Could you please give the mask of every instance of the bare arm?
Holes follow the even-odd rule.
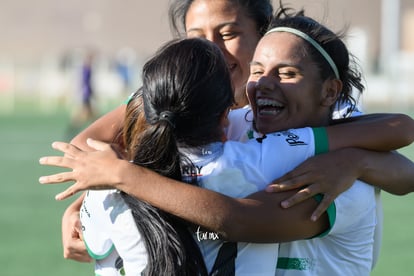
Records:
[[[288,208],[320,193],[324,194],[324,198],[312,215],[312,219],[318,218],[339,194],[346,190],[354,183],[356,179],[360,179],[369,184],[374,185],[390,193],[397,195],[403,195],[414,191],[414,163],[410,160],[396,152],[378,152],[352,148],[346,148],[313,157],[305,161],[292,171],[277,179],[265,189],[269,192],[277,192],[286,191],[294,189],[301,189],[295,194],[281,203],[284,208]]]
[[[83,241],[81,235],[79,213],[80,207],[84,196],[82,195],[67,207],[62,217],[62,241],[64,258],[84,262],[89,262],[92,260],[87,252]],[[87,138],[91,137],[110,143],[114,140],[123,124],[126,105],[122,105],[98,119],[88,127],[72,139],[71,143],[81,149],[87,151],[95,150],[89,147],[86,142]]]
[[[404,194],[414,191],[413,168],[413,162],[401,155],[389,152],[412,143],[414,138],[414,120],[409,116],[402,114],[372,114],[339,121],[343,122],[327,128],[330,150],[340,150],[308,159],[292,171],[277,179],[267,188],[267,192],[279,192],[304,187],[300,191],[281,203],[284,208],[293,206],[319,193],[324,193],[324,199],[312,215],[312,220],[317,219],[326,209],[338,195],[350,187],[357,178],[381,188],[393,194]],[[358,149],[345,148],[350,146],[362,148]],[[361,150],[367,149],[372,151]]]
[[[225,239],[241,241],[260,242],[277,242],[294,240],[313,236],[320,233],[328,227],[327,217],[323,216],[319,221],[313,222],[309,220],[310,213],[316,206],[317,202],[311,199],[291,209],[285,210],[280,207],[280,200],[292,194],[292,192],[273,194],[258,192],[245,199],[237,199],[225,196],[219,193],[187,184],[159,175],[152,171],[118,158],[109,145],[103,145],[95,141],[94,143],[100,151],[94,152],[84,152],[66,143],[54,143],[54,147],[65,152],[65,157],[50,157],[42,159],[41,163],[73,168],[73,172],[66,172],[40,179],[42,183],[53,183],[77,180],[75,184],[59,195],[57,195],[57,199],[63,199],[81,190],[93,188],[116,188],[143,200],[166,211],[199,225],[217,232]],[[111,170],[101,170],[110,166]],[[151,189],[147,184],[151,182]]]
[[[377,151],[388,151],[395,150],[408,145],[414,141],[414,120],[406,114],[371,114],[352,118],[345,123],[337,124],[327,127],[327,131],[329,139],[329,149],[332,150],[349,147],[355,147]]]
[[[99,118],[84,130],[72,139],[70,143],[74,145],[83,150],[93,150],[87,145],[86,140],[90,138],[109,143],[113,142],[120,129],[122,128],[126,109],[126,105],[120,105],[120,106]]]
[[[361,177],[362,180],[366,182],[374,185],[394,195],[403,195],[414,192],[414,163],[404,156],[396,152],[382,153],[374,152],[370,155],[363,158],[365,165]]]
[[[160,176],[152,172],[119,159],[114,156],[110,160],[101,154],[111,150],[103,148],[101,152],[89,154],[64,143],[55,143],[53,146],[73,158],[49,157],[41,159],[42,164],[72,168],[74,171],[41,178],[40,183],[55,183],[73,180],[78,181],[64,192],[57,196],[57,199],[63,199],[81,190],[96,188],[104,188],[113,187],[147,201],[151,204],[171,213],[220,233],[225,237],[234,240],[247,241],[284,241],[310,237],[319,233],[327,227],[326,217],[313,223],[308,219],[312,210],[316,207],[316,203],[312,198],[290,210],[284,210],[280,208],[280,202],[287,194],[267,194],[263,192],[257,193],[246,199],[233,199],[214,192],[185,184]],[[361,132],[367,131],[365,124],[360,124],[359,135],[353,134],[349,137],[343,138],[351,129],[342,125],[327,131],[330,139],[342,139],[342,141],[331,144],[331,149],[356,145],[363,147],[372,147],[368,139],[360,139]],[[401,128],[401,125],[407,123],[399,117],[391,116],[385,120],[389,125],[388,130]],[[375,143],[374,147],[391,147],[371,132],[371,139],[381,140]],[[412,136],[397,143],[402,144],[407,143]],[[241,224],[252,226],[258,227],[240,227]],[[385,140],[395,138],[386,135]],[[377,118],[372,125],[377,125]],[[110,173],[104,168],[111,168]],[[299,229],[293,233],[292,228]],[[344,128],[341,135],[340,127]],[[151,183],[150,189],[147,183]],[[384,119],[379,124],[384,123]],[[275,220],[276,216],[279,220]]]
[[[79,214],[80,207],[84,196],[80,196],[66,209],[62,217],[62,235],[63,255],[65,259],[70,259],[75,260],[81,262],[91,262],[92,259],[87,252],[82,236],[82,232],[80,223]]]

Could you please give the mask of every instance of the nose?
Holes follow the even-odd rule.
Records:
[[[224,42],[221,36],[213,32],[211,33],[206,34],[205,38],[210,41],[217,45],[221,50],[224,54],[226,52]]]
[[[257,81],[255,86],[256,90],[264,91],[268,91],[273,90],[275,89],[275,85],[271,78],[267,76],[263,75]]]
[[[212,32],[208,32],[205,34],[205,38],[210,41],[218,45],[220,44],[220,37],[216,34],[214,33],[216,32],[210,31]]]

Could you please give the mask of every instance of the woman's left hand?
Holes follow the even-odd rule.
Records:
[[[93,189],[104,189],[113,188],[117,183],[115,170],[119,155],[110,144],[105,143],[90,139],[87,140],[88,145],[96,150],[91,152],[84,151],[71,144],[60,142],[54,142],[52,145],[53,148],[64,153],[64,156],[53,156],[43,157],[38,161],[42,165],[55,166],[63,168],[68,168],[73,170],[47,176],[43,176],[38,179],[41,184],[62,183],[72,181],[76,182],[54,198],[58,200],[62,200],[67,198],[82,190]]]
[[[318,194],[323,194],[323,199],[313,213],[311,217],[313,221],[317,220],[321,214],[325,211],[338,195],[347,190],[355,181],[359,176],[358,165],[353,158],[352,149],[343,149],[315,156],[305,161],[293,170],[281,177],[273,181],[266,189],[267,192],[278,192],[301,188],[299,192],[281,203],[283,208],[288,208]]]

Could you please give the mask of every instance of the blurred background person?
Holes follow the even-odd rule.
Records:
[[[80,99],[80,105],[75,107],[71,119],[66,135],[67,138],[69,139],[86,125],[96,119],[97,113],[94,103],[96,95],[96,91],[93,80],[95,71],[94,64],[96,53],[90,50],[91,51],[86,52],[84,58],[83,56],[82,64],[80,68],[80,77],[79,94],[77,95]],[[76,102],[79,102],[78,98]]]

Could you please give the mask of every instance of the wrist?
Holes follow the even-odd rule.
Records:
[[[365,155],[364,152],[366,151],[358,148],[343,148],[335,151],[337,154],[336,159],[337,157],[338,162],[341,163],[347,164],[347,169],[349,174],[351,174],[357,179],[361,178],[363,176],[367,169],[367,160]]]
[[[137,183],[137,175],[141,174],[136,170],[142,169],[141,168],[141,167],[134,164],[134,163],[127,161],[123,159],[117,159],[116,164],[115,162],[114,167],[113,178],[110,184],[113,188],[117,189],[126,193],[129,193],[130,183]]]
[[[363,178],[366,173],[369,169],[369,160],[366,153],[367,151],[362,149],[356,148],[346,148],[345,150],[350,159],[350,163],[354,165],[353,166],[355,170],[357,178],[359,179]]]

